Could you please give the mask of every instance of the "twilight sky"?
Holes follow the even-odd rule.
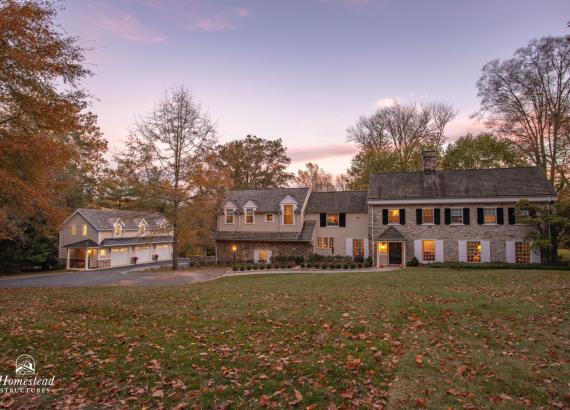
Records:
[[[265,138],[282,138],[293,161],[291,169],[296,170],[309,160],[316,161],[328,171],[337,174],[345,171],[356,147],[346,142],[346,128],[354,123],[360,115],[372,113],[376,108],[397,99],[403,102],[445,101],[453,104],[460,114],[447,130],[451,139],[469,131],[476,132],[483,127],[468,118],[478,107],[475,85],[483,65],[491,59],[510,57],[516,49],[535,37],[569,34],[566,24],[570,19],[570,0],[442,0],[436,1],[416,0],[138,0],[68,0],[59,18],[67,33],[79,36],[83,45],[93,49],[86,55],[95,75],[84,84],[96,97],[93,108],[112,150],[119,151],[136,117],[150,111],[165,89],[177,84],[186,84],[217,123],[221,142],[252,134]]]

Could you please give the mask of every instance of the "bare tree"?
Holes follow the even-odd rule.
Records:
[[[193,98],[189,90],[182,85],[166,92],[152,113],[137,122],[127,144],[128,152],[135,160],[138,166],[136,171],[139,181],[161,200],[172,223],[173,231],[173,270],[178,269],[177,251],[179,228],[179,211],[183,204],[205,195],[211,180],[208,163],[211,147],[216,143],[215,128],[207,115],[203,113],[200,106]]]
[[[407,170],[413,167],[414,158],[419,156],[422,149],[429,148],[441,149],[445,141],[444,131],[446,126],[456,115],[455,109],[450,105],[443,103],[433,103],[422,105],[412,104],[404,105],[397,102],[392,106],[381,108],[370,116],[361,116],[356,124],[348,129],[348,140],[357,144],[363,152],[371,152],[395,154],[398,169]]]
[[[570,44],[564,37],[546,37],[530,42],[528,46],[518,49],[512,58],[504,61],[494,60],[486,64],[482,70],[482,75],[477,84],[478,94],[481,100],[481,105],[478,115],[485,119],[488,126],[498,134],[511,140],[530,163],[542,167],[549,180],[560,190],[567,185],[570,174]]]
[[[333,178],[332,174],[326,172],[316,164],[310,162],[306,164],[306,170],[298,170],[295,179],[295,184],[300,187],[308,187],[317,192],[328,191],[336,191],[335,186],[333,183]]]
[[[334,179],[334,184],[336,192],[337,191],[345,191],[349,190],[350,185],[350,181],[348,176],[346,174],[342,173],[343,174],[336,175]]]

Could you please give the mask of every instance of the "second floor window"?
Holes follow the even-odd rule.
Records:
[[[71,232],[72,236],[76,236],[77,232],[77,229],[76,224],[72,224],[71,227]]]
[[[450,211],[451,224],[463,224],[463,209],[461,208],[451,208]]]
[[[248,224],[253,224],[254,222],[254,210],[250,208],[249,208],[245,210],[245,223]]]
[[[400,213],[399,209],[389,209],[388,212],[388,223],[391,224],[400,224]]]
[[[265,217],[265,222],[274,222],[274,215],[272,214],[266,214]]]
[[[294,212],[293,205],[289,204],[287,204],[283,206],[283,224],[286,225],[293,225],[294,223]]]
[[[122,228],[121,224],[117,223],[114,227],[114,236],[120,236],[122,232]]]
[[[87,236],[87,224],[84,224],[82,228],[82,234],[83,236]]]
[[[530,215],[529,210],[527,209],[515,209],[515,223],[518,224],[528,224],[528,219]]]
[[[496,224],[497,222],[497,208],[484,208],[483,212],[484,216],[484,224]]]
[[[422,211],[422,223],[425,224],[434,224],[434,209],[432,208],[423,208]]]
[[[327,226],[338,227],[339,225],[339,214],[327,214],[327,218],[326,223]]]
[[[233,224],[234,222],[234,210],[232,209],[226,209],[225,212],[225,223],[228,224]]]
[[[145,224],[141,224],[139,228],[139,230],[140,234],[144,234],[146,231],[146,226]]]

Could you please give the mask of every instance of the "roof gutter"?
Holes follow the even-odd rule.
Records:
[[[423,198],[389,199],[368,199],[368,205],[387,205],[410,204],[461,204],[484,203],[496,203],[498,202],[515,203],[522,199],[528,200],[530,202],[547,202],[556,201],[557,197],[556,195],[550,196],[539,196],[525,197],[521,196],[513,197],[489,197],[479,198],[475,197],[463,198],[447,198],[443,197],[439,198]]]

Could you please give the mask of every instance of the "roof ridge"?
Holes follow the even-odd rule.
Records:
[[[437,170],[429,173],[455,172],[478,171],[484,171],[505,170],[528,169],[540,169],[540,166],[517,166],[515,167],[510,167],[488,168],[471,168],[467,169]],[[421,170],[417,170],[413,171],[407,171],[385,172],[373,172],[369,175],[377,175],[398,174],[408,174],[419,173],[423,174],[425,172]]]

